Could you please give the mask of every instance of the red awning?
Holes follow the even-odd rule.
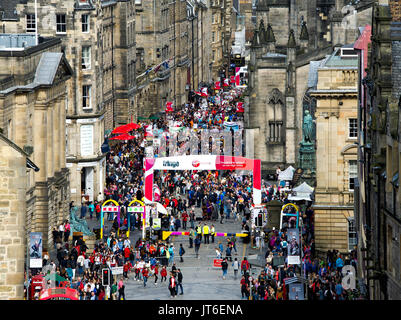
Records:
[[[111,132],[114,134],[122,134],[127,133],[133,130],[140,128],[140,125],[133,123],[128,123],[130,124],[123,125],[116,128]]]
[[[126,134],[122,134],[118,136],[110,138],[110,140],[130,140],[136,138],[133,136],[129,135],[125,133]]]

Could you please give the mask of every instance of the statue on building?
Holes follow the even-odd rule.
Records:
[[[71,210],[70,212],[70,216],[71,232],[82,232],[84,236],[89,236],[93,235],[93,232],[91,232],[88,225],[86,220],[85,219],[81,219],[77,217],[74,210]]]
[[[305,110],[305,112],[303,122],[303,142],[306,143],[312,143],[313,137],[313,119],[309,112],[309,110]]]

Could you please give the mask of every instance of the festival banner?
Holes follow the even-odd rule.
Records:
[[[31,231],[29,240],[30,240],[29,244],[30,252],[29,250],[30,262],[30,268],[42,268],[42,233],[40,232],[32,232]]]
[[[301,263],[300,258],[300,248],[299,229],[297,228],[291,228],[287,230],[288,253],[288,265],[294,265],[299,264]]]

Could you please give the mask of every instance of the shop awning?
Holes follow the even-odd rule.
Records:
[[[135,137],[127,134],[121,134],[121,135],[114,137],[110,138],[109,140],[128,140],[135,139]]]

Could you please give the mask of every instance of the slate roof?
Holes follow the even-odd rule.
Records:
[[[15,90],[30,90],[34,89],[39,86],[44,85],[49,85],[53,84],[58,68],[63,58],[63,54],[56,52],[46,52],[42,54],[42,55],[38,65],[36,69],[35,77],[33,82],[27,85],[21,86],[14,86],[6,89],[0,92],[0,94],[7,94]],[[66,60],[66,62],[67,68],[69,68],[71,75],[73,71]]]
[[[44,85],[51,85],[53,82],[59,65],[64,54],[57,52],[46,52],[42,54],[42,55],[35,74],[34,83]]]
[[[0,9],[3,13],[4,14],[0,15],[0,20],[18,20],[19,16],[16,12],[17,4],[26,4],[28,0],[0,0]]]
[[[358,67],[358,59],[357,57],[349,58],[342,58],[340,55],[340,49],[342,48],[338,48],[338,49],[334,51],[334,53],[330,56],[329,57],[322,67],[325,68],[349,69],[354,69]],[[353,45],[348,45],[341,47],[344,48],[353,48]]]
[[[321,61],[311,61],[310,64],[308,78],[308,88],[313,88],[317,86],[318,80],[318,69],[321,63]]]

